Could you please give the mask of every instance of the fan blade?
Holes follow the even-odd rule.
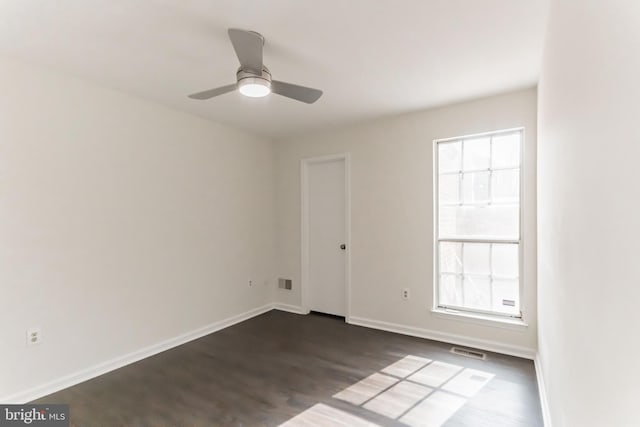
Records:
[[[237,85],[235,84],[232,84],[224,86],[189,95],[188,97],[192,99],[203,100],[209,99],[213,97],[227,93],[232,91],[236,89]]]
[[[271,81],[271,92],[300,101],[311,104],[318,100],[324,92],[320,90],[306,87],[274,80]]]
[[[240,63],[242,69],[246,71],[251,71],[257,74],[261,74],[263,67],[263,48],[264,40],[262,36],[254,32],[237,29],[229,29],[228,34]]]

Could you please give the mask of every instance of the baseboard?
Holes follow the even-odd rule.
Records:
[[[351,316],[348,323],[360,326],[376,329],[422,338],[464,346],[533,360],[535,356],[535,350],[524,347],[509,345],[493,341],[477,339],[465,336],[445,333],[416,327]]]
[[[210,324],[205,326],[116,358],[98,364],[63,377],[18,393],[8,396],[0,397],[0,402],[23,404],[96,377],[122,367],[212,333],[249,319],[274,309],[274,304],[268,304]]]
[[[285,304],[278,303],[274,303],[273,306],[274,309],[287,312],[298,314],[308,314],[309,312],[310,311],[304,309],[300,306]]]
[[[544,426],[547,427],[552,427],[552,422],[547,397],[542,365],[540,359],[539,353],[536,353],[534,360],[536,375],[538,384],[539,396],[541,404]]]

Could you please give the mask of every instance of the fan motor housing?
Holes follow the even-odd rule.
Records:
[[[250,78],[261,79],[267,81],[270,85],[271,79],[271,74],[267,68],[263,66],[262,72],[259,74],[254,73],[254,72],[241,69],[242,68],[238,69],[236,76],[238,82],[244,79]]]

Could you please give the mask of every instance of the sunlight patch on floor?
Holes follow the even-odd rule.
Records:
[[[490,381],[495,375],[472,369],[466,369],[444,385],[441,390],[443,390],[458,394],[467,397],[472,397]]]
[[[406,381],[403,381],[372,399],[363,406],[364,408],[390,418],[395,419],[399,417],[413,406],[432,392],[432,389]]]
[[[280,425],[280,427],[321,427],[334,426],[338,427],[342,426],[347,427],[379,427],[378,425],[346,412],[324,404],[317,404],[312,407],[299,414],[286,422]]]
[[[409,380],[432,387],[439,387],[451,378],[461,370],[464,369],[460,366],[446,363],[443,362],[435,361],[409,377]]]
[[[463,406],[466,401],[464,398],[440,391],[437,391],[417,405],[410,411],[399,419],[399,421],[409,426],[416,427],[440,427],[454,414]]]
[[[360,405],[387,389],[399,381],[399,379],[378,373],[375,373],[370,376],[349,387],[341,392],[337,393],[333,397],[337,399],[345,401],[355,405]]]
[[[333,398],[347,402],[412,427],[440,427],[464,405],[467,401],[481,390],[495,375],[491,373],[467,368],[457,365],[428,359],[412,355],[409,355],[334,395]]]
[[[421,368],[432,360],[410,355],[403,358],[383,369],[380,371],[383,373],[395,376],[401,378],[405,378],[405,377]]]
[[[469,399],[477,394],[496,375],[479,370],[467,368],[457,365],[428,359],[412,355],[409,355],[335,394],[333,398],[366,410],[372,414],[377,414],[411,427],[440,427],[460,409]],[[357,427],[376,427],[377,425],[361,417],[325,404],[319,403],[308,409],[281,425],[285,427],[317,427],[334,426]]]

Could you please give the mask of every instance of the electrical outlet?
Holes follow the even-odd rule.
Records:
[[[26,330],[26,342],[27,346],[31,346],[40,344],[41,340],[41,327],[37,326],[39,327],[32,327]]]
[[[405,300],[409,300],[410,296],[410,292],[409,288],[403,288],[402,291],[402,299]]]
[[[251,280],[250,281],[249,279],[248,284],[250,287],[253,285],[253,281]]]

